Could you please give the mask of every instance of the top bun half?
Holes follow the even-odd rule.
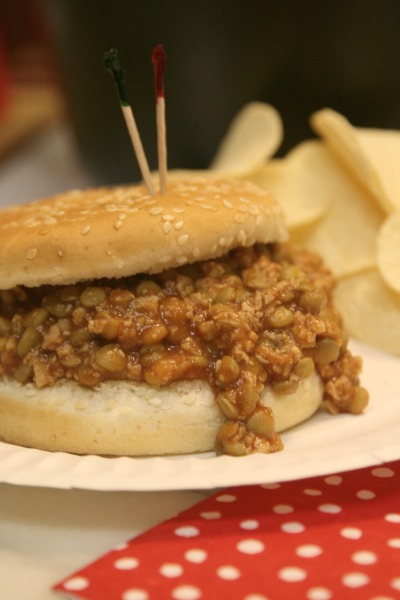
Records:
[[[167,194],[150,196],[143,185],[73,191],[23,205],[13,206],[0,211],[0,289],[8,289],[18,285],[32,287],[47,284],[67,284],[89,279],[116,278],[142,273],[157,273],[169,268],[217,257],[238,246],[248,246],[258,243],[280,242],[288,239],[282,211],[277,202],[263,190],[248,182],[240,180],[214,179],[207,177],[173,178],[169,181]]]

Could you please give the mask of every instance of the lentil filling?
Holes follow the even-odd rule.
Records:
[[[214,391],[216,402],[227,419],[217,435],[216,452],[235,455],[277,451],[283,448],[280,437],[275,431],[272,411],[261,404],[260,397],[266,383],[278,394],[284,395],[295,391],[300,381],[316,370],[323,381],[325,407],[332,413],[344,412],[361,413],[368,401],[368,393],[359,384],[361,360],[350,353],[340,317],[332,305],[333,277],[316,255],[285,243],[234,249],[224,257],[172,269],[153,276],[138,275],[125,279],[91,281],[67,286],[17,287],[0,293],[0,373],[12,377],[23,384],[32,381],[39,387],[55,385],[58,380],[75,380],[84,386],[94,387],[106,380],[127,380],[161,386],[183,379],[204,379]]]

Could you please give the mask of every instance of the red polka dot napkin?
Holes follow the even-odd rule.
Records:
[[[394,600],[400,598],[400,460],[392,463],[339,474],[285,483],[231,488],[217,493],[173,518],[120,546],[55,586],[55,590],[70,598],[93,600],[203,600],[228,598],[232,600],[340,600]]]

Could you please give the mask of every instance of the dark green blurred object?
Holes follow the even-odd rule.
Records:
[[[285,137],[281,154],[298,142],[313,135],[307,121],[314,110],[329,106],[343,113],[355,124],[372,126],[400,128],[400,2],[393,0],[336,1],[310,0],[44,0],[58,47],[71,115],[82,156],[98,183],[113,183],[139,180],[140,176],[112,82],[102,63],[103,53],[111,47],[117,47],[126,72],[127,90],[151,169],[156,168],[155,100],[151,51],[157,43],[163,44],[167,54],[165,83],[169,167],[204,168],[209,164],[232,118],[245,103],[255,100],[271,102],[283,116]]]

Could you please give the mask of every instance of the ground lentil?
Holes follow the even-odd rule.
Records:
[[[236,455],[280,450],[283,446],[275,430],[272,412],[260,404],[260,396],[266,383],[278,393],[286,394],[295,390],[299,381],[316,369],[324,384],[324,404],[330,412],[361,412],[368,401],[368,394],[359,384],[361,360],[349,352],[341,321],[331,302],[334,279],[316,255],[285,244],[234,249],[224,257],[169,270],[150,277],[142,275],[118,280],[102,280],[67,286],[20,287],[0,292],[0,374],[11,376],[21,383],[34,381],[38,387],[54,385],[58,379],[72,379],[89,388],[111,379],[140,381],[159,386],[183,379],[206,379],[215,392],[216,402],[228,419],[217,434],[216,451]]]

